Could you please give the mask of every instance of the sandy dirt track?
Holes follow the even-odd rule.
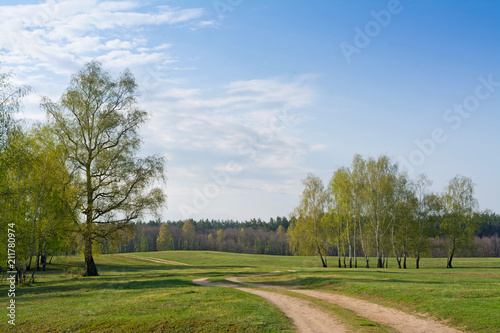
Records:
[[[270,291],[243,287],[243,285],[268,289],[286,290],[316,298],[353,311],[358,315],[373,321],[390,326],[400,332],[409,333],[458,333],[461,332],[433,319],[419,317],[397,310],[352,297],[315,290],[286,288],[281,286],[276,286],[245,282],[236,277],[226,278],[229,283],[216,283],[208,281],[208,278],[193,279],[193,283],[204,286],[219,287],[231,287],[263,297],[281,309],[294,323],[297,332],[319,333],[346,332],[347,328],[340,323],[339,319],[318,309],[306,301],[302,299]],[[124,255],[126,257],[173,265],[189,265],[184,263],[161,259]],[[267,274],[279,273],[278,271]]]
[[[319,299],[353,311],[357,314],[370,320],[390,326],[401,332],[408,333],[456,333],[461,332],[449,327],[435,320],[427,318],[422,318],[394,309],[386,307],[366,301],[351,297],[325,292],[315,290],[299,289],[291,289],[278,286],[273,286],[254,283],[242,282],[237,278],[233,277],[226,279],[232,282],[255,287],[274,289],[285,289],[292,292],[298,293]]]
[[[158,263],[161,263],[173,265],[177,265],[190,266],[187,264],[173,261],[163,260],[165,259],[154,258],[142,257],[131,255],[122,255],[122,256],[135,259],[144,260],[150,261]]]
[[[337,319],[314,307],[307,302],[303,300],[289,296],[269,291],[240,287],[234,284],[220,283],[212,283],[207,281],[207,278],[201,278],[192,281],[196,284],[206,286],[214,286],[231,287],[257,295],[268,300],[284,312],[286,316],[293,320],[297,332],[314,333],[319,333],[346,332],[345,328]]]

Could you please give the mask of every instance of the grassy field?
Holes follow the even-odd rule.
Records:
[[[121,255],[103,255],[96,258],[100,277],[83,278],[76,273],[83,267],[83,257],[55,258],[48,272],[39,272],[37,282],[29,286],[19,287],[16,294],[16,330],[26,332],[124,331],[213,332],[271,332],[292,330],[291,322],[280,312],[266,301],[256,296],[233,289],[204,287],[193,285],[190,280],[207,276],[215,281],[230,276],[246,275],[279,270],[283,272],[275,275],[250,278],[249,280],[282,285],[296,285],[354,295],[387,305],[428,314],[447,320],[454,326],[466,331],[495,332],[500,331],[500,259],[456,259],[454,270],[444,269],[445,259],[424,259],[420,270],[378,269],[357,269],[319,268],[319,259],[308,257],[286,257],[208,252],[188,252],[176,251],[130,254],[145,257],[161,258],[186,263],[191,266],[174,266],[125,257]],[[367,332],[381,332],[387,329],[368,322],[363,325],[363,319],[330,307],[350,322],[358,321],[354,329]],[[4,318],[0,323],[0,331],[9,330],[5,308]],[[8,299],[5,291],[0,297],[1,304],[7,305]],[[4,274],[1,285],[7,286]],[[319,304],[328,309],[328,304]]]

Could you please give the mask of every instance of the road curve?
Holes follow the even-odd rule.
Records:
[[[283,311],[285,315],[291,319],[295,327],[297,332],[310,333],[318,333],[347,332],[346,328],[334,317],[318,309],[307,302],[301,299],[273,292],[269,291],[240,287],[238,285],[225,283],[214,283],[207,281],[207,277],[193,280],[193,283],[204,286],[209,286],[232,287],[250,293],[257,295],[269,301]]]
[[[459,333],[459,331],[440,322],[429,318],[419,317],[394,309],[386,307],[356,298],[347,296],[314,290],[302,289],[291,289],[279,286],[266,285],[257,283],[244,282],[235,277],[227,278],[228,281],[254,287],[273,289],[285,289],[289,291],[305,295],[319,299],[353,311],[358,315],[373,321],[393,327],[399,332],[410,333]]]

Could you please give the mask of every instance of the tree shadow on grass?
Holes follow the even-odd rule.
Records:
[[[292,279],[273,281],[256,281],[258,282],[251,281],[250,283],[260,284],[270,286],[298,287],[319,286],[331,285],[340,283],[335,279],[324,277],[297,277]]]
[[[74,297],[74,291],[83,292],[100,291],[108,289],[137,290],[193,287],[198,286],[190,281],[198,277],[204,277],[215,278],[248,274],[248,272],[237,271],[238,269],[245,268],[249,266],[213,266],[209,267],[201,266],[183,266],[161,265],[156,266],[114,265],[106,265],[99,268],[100,275],[93,277],[72,276],[70,275],[62,276],[63,270],[53,270],[49,272],[42,272],[51,279],[47,281],[41,280],[30,286],[23,286],[19,289],[20,295],[47,295],[47,297]],[[189,270],[200,270],[197,272],[189,272]],[[236,269],[236,272],[229,271],[229,269]],[[221,270],[212,270],[217,268]]]
[[[19,289],[19,297],[26,295],[38,295],[43,297],[44,294],[49,294],[47,298],[66,298],[64,297],[75,298],[75,291],[81,295],[90,294],[93,292],[101,292],[107,290],[151,290],[175,288],[183,288],[196,286],[190,280],[176,279],[157,279],[141,281],[134,280],[130,281],[118,281],[115,279],[106,279],[102,277],[94,277],[90,278],[86,278],[76,279],[74,284],[67,283],[66,285],[39,285],[34,288],[25,288]]]

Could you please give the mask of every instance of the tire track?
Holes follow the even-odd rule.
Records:
[[[192,280],[193,283],[204,286],[208,286],[231,287],[240,290],[262,297],[275,305],[288,317],[292,320],[297,332],[310,333],[327,333],[338,332],[340,333],[347,332],[346,328],[340,323],[338,319],[318,309],[307,302],[301,299],[269,291],[255,289],[242,287],[234,284],[220,283],[214,283],[207,281],[208,277]]]
[[[436,320],[422,317],[422,318],[406,313],[402,311],[390,308],[352,297],[325,292],[315,290],[301,289],[291,289],[280,286],[276,286],[244,282],[240,281],[239,278],[233,277],[226,280],[240,284],[255,287],[271,289],[284,290],[316,298],[336,305],[354,312],[358,315],[368,319],[372,321],[387,325],[392,327],[400,332],[409,333],[459,333],[460,331],[450,327]]]

